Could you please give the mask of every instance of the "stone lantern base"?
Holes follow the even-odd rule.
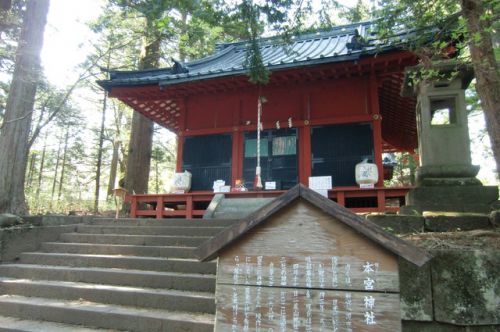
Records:
[[[481,182],[475,177],[479,170],[479,166],[469,165],[445,165],[441,166],[422,166],[417,169],[417,187],[410,190],[406,198],[406,206],[402,207],[400,213],[404,214],[421,213],[424,211],[440,211],[467,212],[488,213],[493,210],[499,208],[498,203],[499,192],[497,186],[483,186]]]

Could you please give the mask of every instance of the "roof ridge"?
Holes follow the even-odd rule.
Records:
[[[354,28],[361,26],[366,27],[373,26],[375,21],[361,21],[363,22],[350,23],[350,24],[334,26],[329,28],[318,29],[314,31],[311,31],[303,33],[299,33],[291,35],[292,42],[311,39],[315,39],[315,37],[329,37],[337,35],[340,32],[345,32],[354,30]],[[227,47],[232,46],[239,46],[244,45],[249,43],[249,40],[241,40],[237,41],[222,43],[216,43],[216,50],[223,50]],[[284,41],[283,35],[275,35],[259,38],[259,42],[264,42],[264,45],[270,42],[275,41]]]

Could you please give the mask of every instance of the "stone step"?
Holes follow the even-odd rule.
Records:
[[[103,329],[91,328],[87,328],[82,326],[57,323],[35,320],[26,320],[12,317],[0,316],[0,332],[118,332],[118,330]]]
[[[164,246],[144,246],[122,245],[99,244],[77,243],[46,242],[41,244],[41,250],[47,252],[82,254],[113,255],[138,256],[173,258],[194,258],[193,250],[197,247]]]
[[[116,306],[110,306],[84,301],[68,301],[30,297],[3,295],[0,299],[0,315],[18,317],[22,319],[31,319],[70,324],[77,324],[92,327],[142,332],[171,331],[180,331],[203,332],[213,331],[214,316],[209,314],[192,314],[181,312],[173,312],[162,310],[144,309]]]
[[[182,259],[154,257],[128,256],[106,255],[94,255],[54,253],[30,252],[20,254],[20,262],[24,264],[54,265],[57,266],[84,267],[91,267],[114,268],[155,271],[167,271],[184,273],[216,274],[216,262],[200,262],[195,259]]]
[[[128,218],[119,219],[103,218],[95,218],[88,223],[95,225],[122,226],[155,226],[196,227],[227,227],[232,225],[237,220],[214,220],[192,219],[150,219]]]
[[[112,244],[136,245],[139,246],[187,246],[196,247],[210,238],[211,237],[197,236],[176,236],[154,235],[136,235],[114,234],[95,234],[73,233],[62,233],[59,240],[63,242],[78,243]]]
[[[118,269],[92,268],[83,268],[52,266],[48,266],[29,264],[5,264],[0,266],[0,275],[9,278],[15,278],[41,280],[53,280],[115,285],[154,288],[169,289],[204,292],[215,292],[215,275],[192,274],[169,272],[146,271]]]
[[[0,294],[5,294],[32,297],[51,298],[63,300],[78,300],[125,306],[160,309],[172,311],[199,312],[213,314],[215,313],[215,302],[213,293],[192,292],[136,287],[130,287],[110,285],[81,283],[77,282],[18,279],[0,278]]]
[[[94,234],[116,234],[139,235],[159,235],[182,236],[212,236],[218,233],[224,229],[224,227],[187,227],[165,226],[117,226],[95,225],[77,225],[77,233]]]

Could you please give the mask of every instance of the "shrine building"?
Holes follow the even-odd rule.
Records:
[[[390,42],[384,42],[371,32],[372,23],[359,23],[335,27],[330,30],[296,36],[288,44],[277,38],[261,39],[260,46],[264,62],[271,74],[269,83],[265,85],[250,84],[245,65],[248,42],[225,43],[217,46],[215,53],[205,58],[184,63],[177,62],[169,68],[134,71],[111,71],[109,79],[98,83],[113,97],[118,99],[158,124],[168,129],[178,137],[176,172],[189,171],[192,175],[191,191],[183,194],[138,194],[129,196],[132,203],[131,216],[172,217],[201,217],[213,196],[213,181],[222,180],[232,188],[240,178],[250,191],[226,193],[230,197],[274,197],[300,183],[307,186],[310,177],[331,176],[332,188],[327,190],[327,197],[357,212],[398,211],[409,188],[384,188],[384,174],[383,153],[399,151],[415,152],[417,147],[416,96],[402,97],[401,92],[406,68],[418,64],[417,56],[401,47],[407,35],[394,36]],[[263,101],[260,151],[263,182],[273,182],[273,190],[252,191],[256,165],[257,105],[261,96]],[[355,165],[366,159],[377,166],[379,177],[373,188],[360,188],[355,180]],[[148,203],[153,207],[149,210],[139,210],[138,202]]]

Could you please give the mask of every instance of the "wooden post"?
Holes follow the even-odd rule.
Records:
[[[377,192],[377,203],[378,211],[381,212],[385,212],[385,191],[382,189],[378,189]]]
[[[240,133],[237,127],[234,127],[232,135],[232,158],[231,165],[232,163],[231,174],[231,186],[235,186],[235,182],[238,177],[239,169],[242,167],[240,163],[242,151],[240,149],[239,139]]]
[[[370,92],[369,90],[370,98],[371,112],[373,119],[372,123],[373,125],[373,131],[374,153],[374,161],[377,166],[379,177],[378,181],[376,184],[377,187],[384,187],[382,157],[383,150],[382,145],[382,130],[381,123],[382,119],[380,113],[379,107],[378,88],[378,84],[376,75],[373,72],[370,77]]]
[[[340,191],[338,192],[337,193],[337,203],[342,206],[345,206],[345,192],[341,191]]]
[[[131,206],[130,217],[132,218],[136,218],[137,216],[137,198],[134,196],[130,196],[131,202]]]
[[[177,136],[177,151],[176,168],[176,172],[182,172],[183,156],[183,150],[184,142],[185,138],[182,133]]]
[[[115,218],[118,219],[119,217],[119,213],[122,208],[125,201],[126,200],[127,192],[124,188],[116,188],[112,190],[114,198],[116,210]]]
[[[164,207],[163,202],[163,198],[162,196],[158,196],[157,198],[156,209],[156,217],[157,219],[161,219],[163,216]]]
[[[309,178],[311,175],[311,166],[312,168],[311,159],[311,127],[307,124],[300,128],[299,129],[299,176],[300,182],[304,185],[308,186]]]
[[[309,178],[311,175],[311,166],[312,168],[311,159],[311,130],[310,126],[311,110],[311,96],[309,92],[306,92],[303,96],[303,100],[302,115],[304,122],[304,126],[300,127],[298,133],[299,137],[299,171],[298,169],[299,177],[299,182],[308,187],[309,182]]]
[[[193,199],[192,195],[188,194],[186,196],[186,218],[189,219],[193,218]]]

